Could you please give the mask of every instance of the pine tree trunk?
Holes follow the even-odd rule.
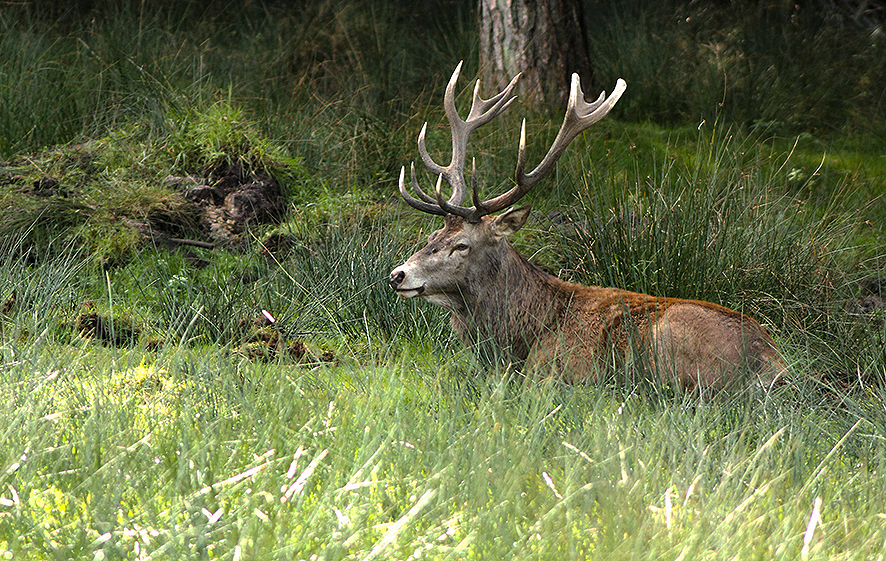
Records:
[[[593,72],[589,57],[586,29],[581,0],[480,0],[480,73],[488,87],[503,88],[517,72],[522,72],[520,94],[525,103],[532,103],[542,106],[566,103],[572,73],[579,73],[584,92],[593,92]]]

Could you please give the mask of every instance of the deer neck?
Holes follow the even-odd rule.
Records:
[[[490,267],[485,268],[483,277],[469,278],[459,306],[453,307],[452,324],[463,340],[470,344],[491,343],[519,360],[525,360],[531,348],[540,335],[556,326],[566,309],[571,295],[562,289],[563,282],[537,268],[503,239],[503,251],[497,252]]]

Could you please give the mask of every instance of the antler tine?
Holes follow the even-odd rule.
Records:
[[[404,200],[411,206],[416,209],[428,213],[438,215],[445,215],[446,213],[440,206],[436,204],[436,201],[424,193],[419,186],[415,174],[414,164],[411,164],[411,171],[413,188],[422,200],[415,199],[407,192],[405,184],[405,166],[401,167],[399,179],[399,191]]]
[[[524,173],[526,159],[525,136],[525,119],[522,123],[516,170],[516,185],[509,191],[482,204],[487,213],[495,212],[514,204],[550,172],[556,162],[571,142],[582,132],[600,120],[612,109],[626,89],[626,83],[620,77],[611,95],[607,98],[604,91],[592,104],[585,101],[578,75],[573,73],[567,109],[560,129],[550,149],[535,169],[528,173]]]
[[[586,103],[580,84],[580,80],[578,74],[573,74],[570,95],[563,123],[549,151],[535,169],[522,177],[518,177],[518,182],[522,181],[534,185],[548,173],[570,143],[582,132],[606,116],[615,105],[626,89],[626,84],[624,80],[619,78],[611,95],[607,98],[603,91],[594,103]]]
[[[433,161],[428,152],[426,146],[426,141],[427,121],[423,125],[418,137],[419,154],[423,162],[430,172],[435,175],[441,175],[447,169]]]
[[[414,163],[411,163],[411,178],[413,189],[422,201],[431,204],[436,204],[436,199],[426,194],[420,187],[416,176]]]
[[[466,121],[470,126],[470,131],[485,124],[498,115],[506,110],[509,105],[517,98],[511,94],[522,74],[518,73],[512,79],[506,87],[500,92],[491,98],[487,100],[482,99],[479,93],[480,87],[480,79],[477,80],[473,93],[472,106]]]
[[[478,215],[481,216],[486,213],[486,209],[483,205],[479,198],[476,175],[476,163],[475,159],[472,159],[471,181],[472,191],[472,198],[474,205],[475,213],[484,213]]]
[[[458,214],[451,211],[448,202],[443,199],[441,189],[443,176],[441,173],[437,178],[435,185],[435,189],[436,201],[437,205],[445,212],[449,214]]]

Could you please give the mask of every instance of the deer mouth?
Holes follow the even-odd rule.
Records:
[[[425,290],[425,286],[424,285],[414,288],[396,288],[394,289],[398,296],[404,299],[409,299],[417,296],[421,296]]]

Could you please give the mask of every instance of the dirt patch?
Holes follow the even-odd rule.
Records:
[[[861,312],[867,314],[872,314],[881,310],[886,310],[886,277],[873,277],[866,280],[861,283],[861,298],[858,302],[858,306]]]
[[[285,341],[272,337],[267,340],[257,340],[242,345],[236,352],[253,362],[273,362],[284,356],[297,364],[306,365],[332,364],[336,362],[334,354],[330,351],[315,351],[311,349],[301,340]]]
[[[251,170],[239,164],[225,164],[208,171],[203,177],[193,175],[166,177],[165,183],[176,190],[199,211],[202,229],[209,241],[182,240],[169,235],[170,242],[198,241],[190,245],[210,246],[235,245],[241,242],[243,233],[249,226],[278,223],[285,214],[286,206],[278,181],[263,170]]]
[[[51,197],[55,196],[65,198],[70,197],[72,193],[69,188],[62,186],[57,179],[50,177],[44,177],[34,181],[29,189],[24,190],[26,194],[37,197]]]
[[[134,345],[137,341],[139,336],[139,330],[124,320],[116,319],[98,313],[91,302],[85,302],[81,311],[74,320],[76,329],[83,337],[95,339],[106,345],[118,347],[126,347]]]
[[[330,351],[311,348],[300,339],[290,340],[283,335],[265,315],[249,320],[241,320],[240,328],[249,332],[246,342],[238,348],[237,353],[254,362],[269,362],[285,357],[299,364],[306,365],[313,365],[336,362],[335,354]]]

